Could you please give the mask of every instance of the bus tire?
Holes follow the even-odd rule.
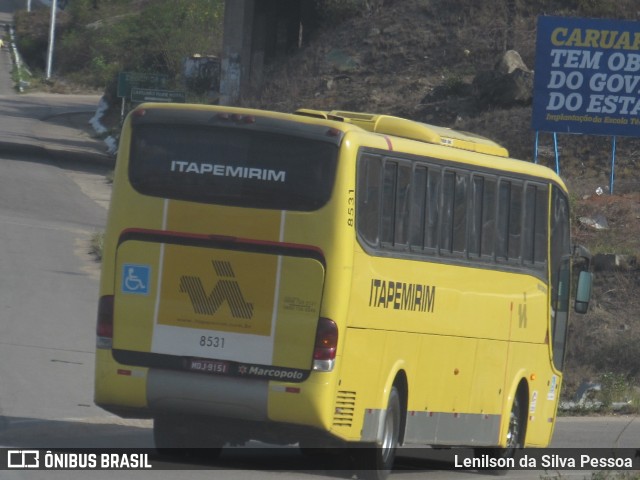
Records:
[[[402,415],[400,395],[397,388],[393,386],[390,393],[386,411],[383,420],[383,428],[381,442],[369,445],[360,445],[356,452],[356,469],[358,472],[358,478],[369,480],[384,480],[391,472],[395,458],[396,450],[399,445]]]
[[[163,415],[154,418],[153,427],[153,432],[155,448],[160,456],[171,457],[192,457],[205,460],[214,460],[219,457],[223,446],[223,442],[215,440],[204,435],[201,427],[202,423],[197,423],[192,420],[181,417],[167,416]]]
[[[523,447],[525,438],[526,428],[526,401],[522,393],[522,390],[518,390],[513,402],[512,407],[510,412],[509,423],[506,434],[506,446],[493,448],[479,448],[475,449],[476,456],[483,455],[487,455],[496,459],[506,459],[514,457],[518,449]],[[497,474],[506,474],[507,469],[491,470]]]

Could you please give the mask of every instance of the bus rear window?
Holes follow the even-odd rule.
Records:
[[[286,210],[310,211],[322,207],[329,199],[332,191],[337,163],[338,147],[332,143],[301,137],[250,130],[193,125],[143,124],[134,126],[131,143],[129,173],[131,183],[140,193],[159,197],[232,206]]]

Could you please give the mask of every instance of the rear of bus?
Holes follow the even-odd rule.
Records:
[[[354,166],[337,161],[347,125],[341,131],[326,121],[266,112],[218,107],[144,104],[130,114],[123,127],[106,233],[99,308],[95,400],[100,407],[123,416],[155,418],[156,446],[214,447],[255,438],[290,443],[310,434],[331,429],[335,387],[334,370],[339,334],[335,319],[346,316],[347,302],[339,278],[350,268],[353,245],[352,213],[345,208],[347,192],[353,189]]]

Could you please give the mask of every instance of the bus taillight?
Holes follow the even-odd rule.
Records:
[[[112,344],[113,332],[114,304],[114,295],[107,295],[100,298],[98,306],[97,323],[97,348],[111,348]]]
[[[313,370],[327,372],[332,370],[334,366],[337,349],[338,337],[338,329],[335,322],[326,318],[320,318],[318,324],[316,335],[315,345],[313,357]]]

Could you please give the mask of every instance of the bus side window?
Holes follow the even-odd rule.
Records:
[[[358,175],[357,208],[356,215],[358,232],[367,243],[372,246],[379,246],[379,240],[381,175],[381,157],[372,155],[363,155],[358,164]]]
[[[547,242],[548,226],[548,189],[546,186],[538,188],[536,198],[536,215],[534,257],[535,262],[542,263],[546,263],[547,259],[547,252],[548,246]]]
[[[411,197],[410,193],[411,187],[411,165],[408,163],[399,163],[398,166],[396,196],[395,225],[394,232],[394,246],[397,248],[406,248],[408,244],[409,236]]]
[[[476,258],[480,256],[481,247],[482,231],[483,209],[484,177],[477,175],[473,175],[471,183],[470,202],[470,211],[468,246],[468,252],[470,256]]]
[[[528,184],[525,187],[525,197],[523,217],[523,235],[522,258],[523,262],[529,264],[533,263],[534,259],[535,230],[536,222],[536,195],[538,187],[536,185]]]
[[[509,231],[507,255],[509,260],[519,260],[521,255],[521,250],[522,236],[521,232],[522,228],[522,199],[523,187],[521,183],[514,181],[511,184],[511,189],[509,215]]]
[[[509,216],[511,196],[511,182],[500,178],[498,189],[498,208],[496,230],[496,249],[495,253],[497,258],[506,260],[508,252],[509,228]]]
[[[382,212],[380,228],[381,234],[381,245],[388,247],[393,245],[395,234],[395,219],[397,196],[398,163],[385,158],[383,165],[382,198]]]
[[[438,245],[440,253],[451,253],[453,249],[453,223],[455,192],[455,172],[449,170],[445,170],[443,177],[442,200],[440,212],[440,240]]]
[[[424,225],[425,229],[424,242],[424,246],[425,250],[434,253],[438,245],[438,229],[440,206],[441,172],[439,168],[430,167],[428,171],[427,192],[426,197],[425,220]]]
[[[428,171],[426,166],[422,165],[416,165],[413,173],[411,211],[410,239],[410,243],[413,250],[420,251],[424,248],[425,235],[425,213],[427,205],[427,179]]]
[[[546,237],[547,229],[546,225],[547,211],[547,197],[548,191],[546,186],[536,184],[528,183],[525,188],[525,200],[523,224],[523,238],[522,259],[525,264],[544,263],[546,255]]]
[[[496,238],[496,216],[497,212],[496,195],[497,183],[495,177],[485,177],[483,182],[482,203],[482,222],[481,245],[481,255],[493,258],[495,252]]]
[[[467,250],[467,201],[469,177],[467,173],[456,172],[455,177],[455,193],[453,213],[453,233],[452,231],[453,243],[452,248],[454,252],[463,253]]]

